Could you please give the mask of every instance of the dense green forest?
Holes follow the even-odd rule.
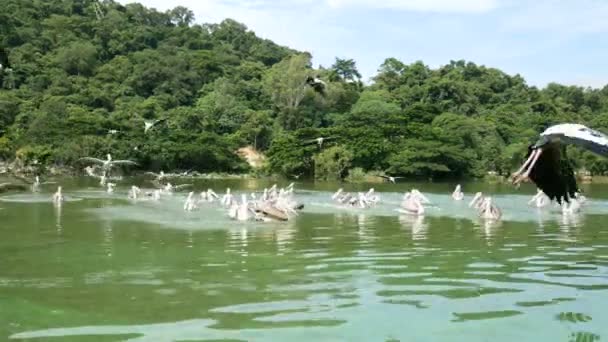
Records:
[[[506,175],[521,162],[527,147],[548,124],[575,121],[608,132],[608,87],[594,89],[550,84],[543,89],[527,85],[523,77],[465,61],[452,61],[434,70],[419,61],[408,65],[394,58],[386,58],[370,85],[363,85],[354,60],[337,58],[333,65],[313,69],[309,53],[296,51],[256,36],[244,25],[229,19],[217,24],[195,25],[193,13],[182,6],[163,13],[137,4],[122,5],[112,0],[4,0],[0,18],[0,159],[31,163],[35,160],[48,165],[78,166],[78,158],[86,156],[102,157],[106,154],[136,160],[142,169],[195,169],[201,172],[248,172],[248,165],[234,151],[249,144],[268,156],[265,168],[257,172],[333,179],[371,171],[414,177],[434,178],[479,177],[491,171]],[[608,162],[585,151],[569,150],[578,167],[599,175],[608,171]],[[308,76],[317,76],[326,82],[325,94],[319,94],[305,83]],[[144,134],[143,121],[167,117],[167,121]],[[321,146],[304,143],[320,136],[332,137]]]

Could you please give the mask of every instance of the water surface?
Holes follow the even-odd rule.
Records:
[[[383,200],[379,206],[364,210],[340,207],[331,203],[330,194],[342,185],[347,190],[366,190],[370,185],[297,184],[296,197],[306,205],[300,216],[286,223],[241,223],[230,221],[219,205],[210,204],[186,214],[181,207],[187,194],[177,193],[158,202],[127,200],[126,195],[130,180],[125,180],[111,196],[89,181],[67,181],[62,185],[70,200],[57,209],[50,200],[53,188],[38,194],[6,194],[0,197],[0,340],[55,341],[512,341],[517,340],[568,341],[594,341],[608,338],[604,307],[608,301],[608,186],[597,185],[584,189],[590,200],[579,216],[564,216],[556,207],[538,210],[525,205],[535,191],[530,186],[517,190],[501,185],[464,184],[465,202],[453,202],[449,196],[454,184],[373,184]],[[491,193],[505,214],[502,222],[491,224],[479,221],[466,204],[476,190]],[[415,185],[434,202],[424,217],[404,216],[395,211],[403,192]],[[228,185],[235,192],[260,190],[269,183],[255,180],[213,181],[195,181],[196,190],[211,187],[220,194]]]

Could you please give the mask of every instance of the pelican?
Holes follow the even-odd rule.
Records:
[[[322,95],[325,95],[325,91],[327,84],[317,76],[313,77],[309,75],[306,79],[306,84],[307,84],[313,88],[316,92]]]
[[[57,191],[52,197],[52,199],[53,203],[57,204],[61,204],[65,199],[62,193],[62,188],[60,185],[57,189]]]
[[[304,145],[308,145],[315,144],[319,145],[319,148],[323,147],[323,142],[334,139],[333,137],[319,137],[317,138],[305,141],[304,144]]]
[[[415,189],[412,189],[411,192],[412,196],[416,196],[423,204],[429,204],[430,202],[426,196],[422,194],[419,190]]]
[[[532,197],[528,203],[530,205],[534,206],[538,208],[544,207],[548,205],[550,201],[548,197],[544,194],[542,190],[538,189],[537,194]]]
[[[480,208],[482,203],[483,203],[484,198],[482,192],[477,192],[474,196],[470,203],[469,202],[469,207],[475,207],[473,208],[478,209]]]
[[[501,218],[502,214],[500,210],[497,206],[492,203],[492,199],[491,197],[487,197],[485,198],[484,198],[481,206],[479,209],[479,216],[484,219],[489,220],[498,220]]]
[[[161,191],[157,189],[158,190],[154,190],[152,194],[152,199],[156,201],[159,201],[161,198]]]
[[[236,211],[236,219],[240,221],[245,221],[249,219],[250,217],[250,211],[248,205],[247,197],[245,194],[241,194],[242,202],[238,207]]]
[[[386,175],[381,175],[379,176],[385,179],[389,182],[394,183],[396,183],[396,179],[403,178],[403,177],[388,176]]]
[[[221,201],[222,206],[227,207],[231,207],[234,201],[234,197],[231,193],[231,189],[229,188],[227,188],[226,193],[221,199],[220,203]]]
[[[106,154],[107,158],[106,160],[102,160],[97,158],[89,157],[85,157],[78,159],[80,160],[87,161],[99,164],[101,164],[103,170],[108,171],[113,167],[119,165],[138,165],[136,162],[128,160],[114,160],[112,159],[111,154]]]
[[[407,214],[416,215],[424,215],[425,209],[419,197],[415,196],[408,192],[404,196],[403,201],[401,204],[399,211]]]
[[[144,133],[146,133],[151,129],[157,125],[167,120],[167,118],[161,118],[163,119],[151,120],[144,120]]]
[[[453,193],[452,194],[452,198],[455,200],[459,201],[464,199],[464,195],[462,191],[461,190],[461,186],[462,185],[458,184],[455,189]]]
[[[117,185],[114,183],[108,182],[107,185],[107,190],[106,190],[108,194],[110,194],[114,192],[114,187]]]
[[[341,188],[340,188],[332,195],[332,199],[335,200],[339,198],[343,193],[343,189]]]
[[[128,197],[131,199],[137,199],[140,193],[141,193],[141,189],[140,188],[136,186],[132,186],[130,192],[129,190]]]
[[[109,129],[108,131],[108,135],[114,135],[119,133],[122,132],[116,129]]]
[[[512,175],[512,183],[517,185],[529,177],[551,200],[555,200],[559,203],[575,198],[575,194],[579,191],[571,164],[568,162],[563,144],[573,144],[603,156],[608,156],[608,136],[602,133],[579,124],[566,123],[552,126],[541,133],[538,142],[528,147],[528,154],[521,168]]]
[[[193,197],[194,196],[194,192],[190,192],[184,204],[184,210],[187,211],[191,211],[197,208],[196,203]]]

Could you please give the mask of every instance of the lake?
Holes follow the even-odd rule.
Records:
[[[197,211],[183,212],[184,192],[164,197],[159,202],[127,199],[128,181],[121,182],[113,195],[107,194],[91,180],[77,179],[62,181],[68,201],[56,208],[49,200],[55,189],[47,186],[41,194],[17,193],[0,195],[0,341],[462,341],[594,341],[608,339],[608,320],[602,313],[608,300],[608,185],[595,185],[582,188],[589,200],[579,215],[564,215],[554,206],[540,210],[526,205],[536,190],[528,184],[517,190],[507,185],[464,183],[465,200],[457,203],[449,196],[455,184],[408,183],[363,185],[296,183],[296,198],[306,205],[299,216],[286,223],[244,223],[231,221],[217,203],[205,204]],[[331,194],[339,187],[364,191],[372,185],[382,198],[379,206],[367,209],[344,208],[331,203]],[[485,224],[467,204],[477,190],[491,195],[504,214],[502,222]],[[433,202],[424,217],[404,216],[395,211],[404,192],[415,186]],[[199,191],[211,187],[220,195],[228,186],[235,192],[260,190],[271,183],[260,180],[203,180],[194,184]]]

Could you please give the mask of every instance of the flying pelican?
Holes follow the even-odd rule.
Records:
[[[319,137],[317,138],[305,141],[303,144],[304,145],[317,144],[319,148],[322,148],[324,142],[330,140],[335,139],[332,137]]]
[[[538,142],[528,147],[528,154],[521,168],[512,175],[512,183],[517,185],[529,177],[551,200],[555,199],[559,204],[563,201],[567,202],[574,197],[578,190],[573,170],[565,154],[565,147],[561,144],[573,144],[603,156],[608,156],[608,136],[602,133],[579,124],[566,123],[552,126],[541,133]]]
[[[122,131],[115,129],[109,129],[108,131],[108,135],[114,135],[119,133]]]
[[[396,183],[396,179],[403,178],[403,177],[388,176],[384,175],[381,175],[379,176],[385,179],[389,182],[394,183]]]
[[[325,95],[325,91],[327,84],[317,76],[313,77],[312,76],[308,76],[306,80],[306,84],[307,84],[313,88],[316,92],[322,95]]]
[[[455,189],[453,193],[452,194],[452,198],[455,200],[459,201],[464,199],[464,195],[462,191],[461,190],[461,186],[462,185],[458,184]]]
[[[60,185],[57,189],[57,191],[52,197],[52,199],[53,203],[57,204],[61,204],[65,199],[62,193],[62,188]]]
[[[85,157],[78,159],[81,160],[87,161],[95,163],[100,164],[101,164],[103,170],[108,171],[113,167],[119,165],[138,165],[136,162],[128,160],[113,160],[110,154],[107,154],[107,158],[106,160],[102,160],[97,158],[89,157]]]
[[[144,120],[144,133],[146,133],[151,129],[157,125],[167,120],[167,118],[161,118],[163,119],[151,120]]]

